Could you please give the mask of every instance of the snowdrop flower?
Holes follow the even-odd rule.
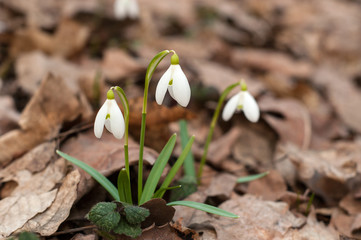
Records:
[[[112,90],[107,91],[107,99],[100,109],[95,119],[94,128],[94,133],[97,138],[101,138],[105,124],[106,129],[113,134],[115,138],[120,139],[123,137],[125,130],[125,124],[123,115],[117,103],[114,98],[114,94]]]
[[[114,7],[114,14],[117,19],[124,19],[127,17],[134,19],[138,17],[139,13],[139,9],[138,5],[137,0],[115,0]]]
[[[257,103],[254,98],[247,90],[247,85],[244,83],[242,83],[240,92],[232,97],[227,103],[224,108],[222,115],[223,121],[227,121],[232,117],[235,112],[243,111],[247,119],[252,122],[257,122],[259,119],[260,115],[260,111]]]
[[[178,102],[181,106],[186,107],[190,100],[191,90],[188,81],[179,64],[179,60],[178,56],[175,52],[171,58],[171,65],[163,75],[159,81],[156,90],[156,101],[160,106],[164,99],[165,95],[168,90],[172,98]]]

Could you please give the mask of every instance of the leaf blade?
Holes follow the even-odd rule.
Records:
[[[104,187],[115,200],[120,201],[117,189],[109,180],[95,169],[83,162],[60,151],[61,150],[56,150],[56,153],[65,159],[79,167],[85,171],[90,175],[100,184]]]
[[[175,145],[176,141],[176,134],[173,134],[171,138],[168,141],[159,155],[149,175],[145,185],[144,188],[141,198],[138,204],[141,205],[152,198],[153,195],[162,173],[167,163]]]
[[[238,218],[239,216],[236,215],[225,210],[209,205],[201,203],[189,201],[174,201],[176,202],[171,202],[166,205],[171,206],[176,206],[176,205],[189,207],[193,208],[210,213],[226,217],[234,218]]]
[[[244,183],[256,180],[265,176],[269,174],[268,170],[267,172],[262,173],[249,176],[239,178],[238,180],[237,178],[237,183]]]

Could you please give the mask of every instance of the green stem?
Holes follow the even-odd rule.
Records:
[[[145,135],[146,121],[147,107],[147,103],[149,84],[153,74],[155,70],[158,65],[171,51],[167,50],[163,50],[165,51],[160,52],[153,58],[149,64],[147,69],[145,78],[144,95],[143,101],[142,116],[141,128],[140,141],[139,145],[140,145],[139,155],[138,170],[138,202],[141,198],[143,189],[143,183],[142,185],[143,177],[143,157],[144,145]]]
[[[240,81],[227,87],[222,93],[215,111],[210,125],[210,129],[208,135],[206,139],[204,150],[200,163],[199,169],[197,175],[198,180],[198,184],[200,184],[204,165],[205,165],[206,160],[209,146],[212,139],[213,134],[220,112],[223,103],[225,99],[231,90],[236,87],[240,85]]]
[[[126,97],[124,90],[118,86],[114,86],[116,87],[112,87],[117,93],[119,97],[124,108],[125,124],[125,129],[124,144],[125,164],[125,169],[128,176],[127,180],[129,189],[131,188],[130,179],[130,171],[129,160],[128,143],[129,133],[128,135],[129,129],[129,103]],[[131,194],[130,197],[130,201],[132,201],[131,198]]]

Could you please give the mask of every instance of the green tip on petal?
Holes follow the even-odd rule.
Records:
[[[114,93],[111,89],[109,91],[108,89],[107,95],[107,99],[111,100],[115,98]]]
[[[179,63],[179,59],[178,55],[174,52],[174,53],[171,58],[171,65],[178,65]]]
[[[241,84],[241,90],[243,91],[247,91],[247,83],[246,85],[245,81],[242,80],[240,86]]]

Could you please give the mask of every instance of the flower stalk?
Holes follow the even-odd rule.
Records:
[[[213,134],[220,112],[222,105],[229,92],[233,90],[233,89],[241,84],[241,82],[237,82],[237,83],[231,85],[226,88],[222,93],[215,111],[213,115],[212,120],[210,126],[209,132],[207,136],[205,144],[203,153],[197,175],[197,179],[199,185],[200,184],[204,166],[206,161],[209,146],[212,139]]]

